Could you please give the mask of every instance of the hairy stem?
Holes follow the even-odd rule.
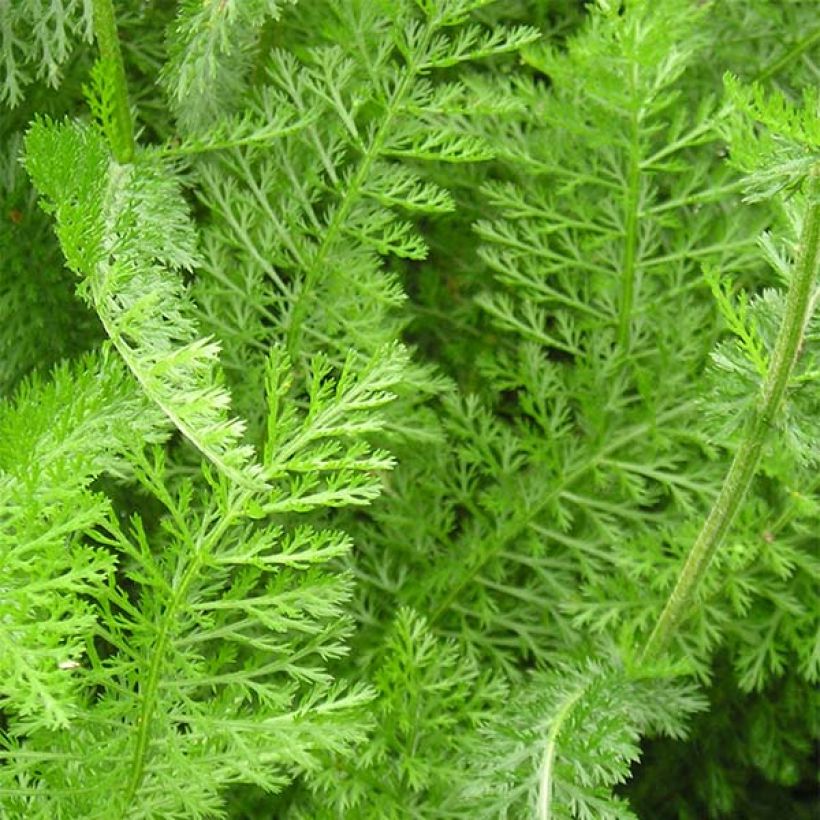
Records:
[[[125,73],[112,0],[92,0],[94,29],[102,62],[109,67],[113,86],[113,96],[114,114],[113,118],[114,132],[111,136],[112,143],[111,148],[115,159],[121,163],[128,163],[132,161],[135,149],[133,124],[129,105]]]
[[[820,258],[820,166],[815,166],[809,180],[808,207],[800,240],[798,259],[788,289],[785,311],[759,401],[718,496],[690,552],[673,590],[643,650],[643,659],[650,659],[663,651],[683,618],[687,615],[696,591],[739,508],[755,473],[763,445],[781,404],[795,363],[799,354],[804,332],[812,307],[812,289]]]

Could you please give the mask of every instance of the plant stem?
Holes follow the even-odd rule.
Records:
[[[124,784],[122,804],[122,820],[127,817],[143,782],[151,743],[151,736],[160,683],[172,641],[170,632],[184,604],[190,585],[201,571],[207,556],[236,520],[239,510],[247,503],[248,495],[242,492],[208,533],[200,532],[196,538],[196,548],[189,557],[189,563],[179,579],[174,581],[171,599],[159,615],[160,621],[150,657],[150,663],[139,688],[139,713],[135,725],[136,736],[129,777]]]
[[[820,28],[817,28],[795,44],[770,65],[753,77],[753,81],[757,82],[761,82],[776,74],[792,61],[800,56],[805,52],[811,49],[820,39]]]
[[[808,186],[808,206],[799,246],[799,255],[789,286],[784,314],[767,374],[759,401],[718,496],[691,550],[674,588],[643,650],[643,659],[651,659],[663,651],[683,618],[687,615],[696,591],[739,508],[756,470],[763,445],[782,402],[801,344],[812,305],[812,289],[820,258],[820,164],[811,171]]]
[[[553,784],[553,772],[557,748],[558,738],[565,722],[571,714],[573,709],[585,694],[587,686],[585,685],[574,691],[557,712],[550,728],[539,774],[539,787],[537,807],[537,820],[550,820]]]
[[[130,111],[125,73],[116,24],[112,0],[92,0],[94,29],[102,62],[108,66],[113,86],[113,98],[114,114],[113,118],[114,132],[111,136],[112,143],[111,148],[115,159],[121,163],[128,163],[132,161],[135,149],[133,124]]]
[[[640,191],[641,177],[640,152],[641,148],[638,113],[634,110],[631,115],[630,130],[631,140],[625,208],[626,212],[622,264],[621,301],[619,311],[618,344],[622,354],[629,355],[637,262],[638,232],[639,228],[638,223],[641,201]],[[631,77],[633,92],[637,85],[637,69],[633,66]]]

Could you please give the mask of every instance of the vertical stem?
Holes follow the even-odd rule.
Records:
[[[548,735],[539,775],[539,790],[537,800],[537,820],[551,820],[551,808],[553,789],[553,773],[559,736],[565,722],[571,714],[575,706],[586,693],[587,686],[585,685],[572,693],[568,699],[563,703],[553,719]]]
[[[408,56],[404,74],[401,80],[385,102],[385,108],[371,139],[360,160],[358,169],[346,187],[341,200],[330,221],[314,257],[309,261],[302,286],[297,294],[297,300],[292,312],[287,335],[287,350],[294,357],[296,346],[309,303],[308,297],[322,271],[322,267],[359,196],[373,165],[380,156],[385,141],[402,102],[419,70],[415,56]],[[423,54],[437,30],[435,24],[429,20],[414,53]]]
[[[193,534],[186,527],[183,531],[191,542],[187,547],[190,551],[187,567],[171,582],[172,596],[157,617],[159,619],[147,670],[141,675],[139,683],[139,713],[134,726],[136,736],[130,774],[123,784],[121,819],[125,820],[143,782],[151,744],[154,716],[157,706],[159,688],[172,641],[171,630],[186,602],[190,584],[194,582],[208,555],[238,518],[239,512],[247,502],[249,497],[245,492],[233,497],[231,504],[210,531]]]
[[[638,215],[640,203],[640,188],[641,178],[640,155],[641,151],[638,112],[634,109],[631,114],[630,127],[631,140],[626,197],[626,214],[621,276],[621,299],[619,311],[618,345],[622,355],[628,355],[630,347],[632,315],[633,311],[637,256],[638,230]],[[631,81],[634,93],[637,86],[636,66],[632,66]]]
[[[112,142],[111,148],[115,159],[121,163],[129,163],[133,158],[135,145],[132,119],[128,99],[128,94],[123,60],[117,30],[112,0],[92,0],[94,30],[98,45],[102,62],[108,67],[113,84],[114,124],[114,132],[111,136]]]
[[[781,404],[797,357],[812,307],[812,289],[820,258],[820,166],[815,166],[810,174],[807,199],[808,205],[799,246],[799,255],[790,281],[784,314],[767,374],[759,401],[718,496],[691,550],[674,588],[643,650],[643,659],[650,659],[663,651],[683,618],[687,615],[697,588],[744,498],[755,472],[764,442]]]

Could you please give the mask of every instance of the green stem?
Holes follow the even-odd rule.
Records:
[[[133,124],[130,111],[125,73],[112,0],[92,0],[94,29],[102,63],[108,67],[113,84],[113,98],[114,114],[113,118],[114,132],[111,136],[112,143],[111,148],[115,159],[122,164],[132,162],[135,148]]]
[[[131,762],[130,774],[124,784],[121,816],[123,820],[127,817],[143,782],[148,757],[160,683],[172,641],[170,632],[187,598],[190,584],[195,580],[210,552],[234,523],[237,517],[237,511],[247,503],[247,494],[239,494],[233,505],[228,508],[213,529],[204,536],[201,532],[196,540],[196,549],[190,557],[187,567],[173,584],[173,596],[159,616],[161,619],[153,645],[149,667],[139,686],[139,712],[135,726],[136,736]]]
[[[287,334],[287,348],[293,358],[296,351],[301,329],[309,308],[309,297],[323,271],[323,267],[336,239],[342,232],[345,221],[356,204],[373,165],[379,158],[393,122],[399,111],[399,107],[417,75],[419,70],[414,58],[408,57],[404,75],[386,102],[386,106],[379,119],[379,123],[372,138],[361,159],[356,172],[346,189],[342,200],[326,229],[316,253],[309,263],[301,288],[297,294]],[[423,54],[435,32],[433,25],[429,23],[417,46],[416,53]]]
[[[775,75],[793,60],[812,48],[820,39],[820,28],[818,28],[808,34],[803,40],[799,41],[789,49],[774,62],[754,76],[753,80],[757,82],[761,82]]]
[[[820,258],[820,166],[813,168],[808,187],[808,208],[800,241],[798,260],[789,285],[783,319],[779,329],[771,361],[758,404],[748,425],[742,443],[735,456],[719,494],[691,550],[674,588],[643,650],[643,659],[651,659],[663,651],[682,620],[688,613],[696,591],[739,508],[755,473],[763,445],[784,397],[794,365],[798,357],[806,324],[810,317],[812,289]]]
[[[629,354],[637,261],[638,229],[638,218],[640,210],[640,191],[641,175],[640,152],[641,148],[638,113],[632,110],[630,128],[631,140],[626,198],[626,216],[622,263],[622,284],[618,334],[618,345],[623,354]],[[637,84],[636,70],[633,66],[632,79],[633,91]]]
[[[537,820],[551,820],[551,809],[553,786],[553,772],[559,736],[564,724],[571,714],[575,706],[585,694],[587,686],[585,685],[573,692],[554,717],[548,735],[539,775],[539,788],[537,802]]]

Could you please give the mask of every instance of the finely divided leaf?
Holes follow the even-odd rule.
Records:
[[[228,476],[239,483],[260,485],[260,471],[252,465],[253,449],[241,443],[244,423],[228,415],[230,397],[222,384],[216,343],[199,335],[195,311],[182,278],[197,262],[196,235],[174,177],[162,166],[152,163],[120,165],[108,158],[101,136],[88,127],[73,123],[58,124],[39,121],[31,128],[26,141],[26,164],[35,183],[46,198],[46,207],[56,214],[58,235],[70,266],[84,278],[80,291],[98,314],[109,337],[145,391],[194,446]]]
[[[101,475],[126,476],[130,471],[123,455],[133,440],[162,441],[166,432],[163,417],[150,405],[115,356],[106,350],[104,355],[83,357],[74,367],[59,366],[48,383],[36,377],[22,385],[14,401],[0,406],[0,622],[6,624],[0,631],[0,706],[25,719],[28,727],[66,725],[75,711],[76,688],[71,665],[83,662],[85,644],[97,619],[89,597],[99,593],[115,565],[113,556],[88,537],[109,526],[113,510],[108,497],[92,489],[92,481]]]

